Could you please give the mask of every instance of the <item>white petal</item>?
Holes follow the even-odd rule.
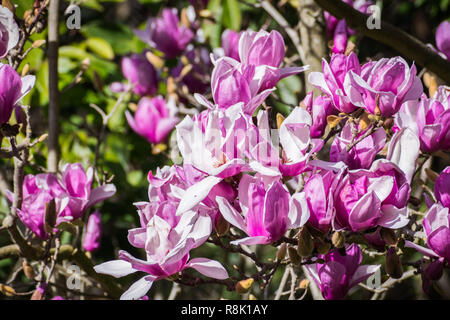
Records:
[[[112,261],[108,261],[96,266],[94,266],[94,270],[98,273],[107,274],[117,278],[119,278],[135,272],[138,270],[133,269],[131,263],[121,260],[114,260]]]
[[[196,270],[206,276],[217,279],[225,279],[230,278],[225,268],[217,261],[204,258],[195,258],[190,261],[186,266]]]

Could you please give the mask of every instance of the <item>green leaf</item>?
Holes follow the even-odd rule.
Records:
[[[108,60],[112,60],[114,57],[114,52],[111,46],[108,42],[103,39],[95,37],[93,37],[86,40],[86,44],[88,49],[99,56],[100,57]]]
[[[242,17],[241,11],[240,4],[237,0],[225,0],[223,4],[223,24],[226,28],[235,30],[239,31],[241,27]]]

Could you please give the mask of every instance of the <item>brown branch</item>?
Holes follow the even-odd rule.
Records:
[[[413,60],[425,68],[429,70],[445,81],[450,83],[450,62],[443,58],[437,53],[433,51],[423,43],[416,38],[400,29],[384,21],[381,22],[381,29],[367,29],[367,23],[368,16],[356,10],[342,1],[330,0],[314,0],[318,5],[339,19],[345,19],[348,26],[358,32],[379,42],[389,46],[397,51],[401,54]]]

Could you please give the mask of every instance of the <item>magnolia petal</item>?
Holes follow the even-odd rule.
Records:
[[[129,289],[125,292],[124,292],[120,298],[120,300],[137,300],[143,297],[150,289],[153,283],[153,281],[147,280],[147,276],[145,276],[131,285]]]
[[[191,260],[190,260],[186,267],[192,268],[196,270],[202,274],[209,277],[217,279],[225,279],[230,278],[226,270],[218,261],[212,260],[205,258],[196,258]]]
[[[94,265],[94,270],[98,273],[107,274],[117,278],[119,278],[135,272],[138,270],[133,269],[132,265],[128,262],[123,260],[113,260],[111,261],[105,262],[99,265],[95,266]]]
[[[178,216],[194,207],[206,198],[213,187],[219,183],[223,179],[213,176],[208,176],[187,189],[181,200],[177,209],[176,214]]]

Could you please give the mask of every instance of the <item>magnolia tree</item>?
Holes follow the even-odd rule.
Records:
[[[449,298],[448,271],[450,260],[450,99],[450,22],[441,22],[435,33],[435,43],[424,44],[391,25],[378,20],[379,29],[370,28],[366,21],[381,18],[370,14],[381,10],[369,1],[299,1],[292,5],[301,17],[308,4],[316,20],[297,31],[269,0],[235,3],[267,16],[270,21],[259,28],[220,29],[218,1],[192,1],[182,8],[163,7],[130,35],[141,46],[116,59],[109,43],[101,38],[89,38],[80,46],[118,63],[123,77],[104,84],[105,77],[90,67],[101,59],[91,53],[79,63],[79,70],[66,86],[58,85],[58,77],[63,77],[69,45],[61,44],[58,52],[58,23],[64,20],[57,1],[37,1],[19,16],[17,8],[7,0],[0,9],[0,54],[4,64],[0,65],[1,189],[6,204],[1,233],[0,259],[9,267],[0,273],[0,290],[5,297],[33,299],[135,299],[174,298],[186,291],[199,298],[266,299],[384,299],[397,287],[409,283],[410,297],[435,294]],[[92,154],[69,156],[63,142],[70,137],[50,128],[55,120],[62,128],[68,120],[59,116],[60,95],[78,87],[92,82],[99,96],[108,96],[107,108],[99,106],[104,100],[73,94],[72,103],[88,100],[96,126],[90,127],[94,141]],[[126,124],[119,140],[133,135],[149,152],[139,160],[147,166],[116,176],[108,147],[114,118]],[[115,228],[101,214],[125,199],[136,211],[126,225],[129,234],[114,235],[113,248],[100,240],[105,228]],[[358,44],[363,34],[395,49],[396,55],[379,53],[364,61],[358,55]],[[49,128],[37,135],[32,129],[33,109],[48,106]],[[47,53],[48,70],[44,77],[24,58],[42,48]],[[146,192],[131,194],[120,180],[138,173],[148,177],[143,186]],[[49,91],[48,100],[23,98],[30,90]],[[211,45],[207,31],[218,26],[220,46]],[[225,7],[229,19],[241,18],[242,12]],[[325,46],[325,56],[314,56],[315,46]],[[210,296],[195,295],[195,291],[207,287]],[[48,47],[41,33],[48,22]],[[288,95],[301,98],[294,103],[284,101]],[[32,74],[49,79],[46,87]],[[285,85],[293,82],[302,84],[299,90]],[[59,149],[60,162],[50,155]],[[125,150],[112,148],[117,157]],[[48,159],[47,169],[38,158]],[[105,245],[108,253],[98,254]]]

